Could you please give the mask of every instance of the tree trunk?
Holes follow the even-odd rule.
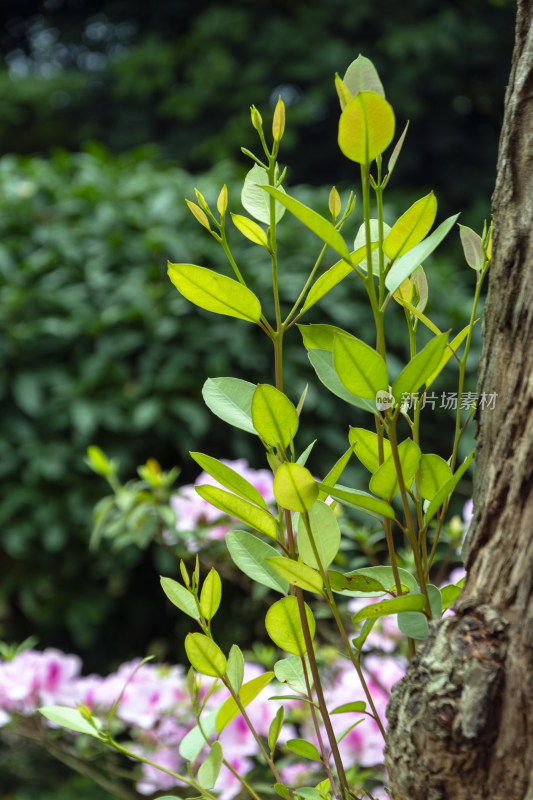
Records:
[[[518,0],[516,39],[501,136],[496,186],[493,198],[494,222],[493,254],[484,319],[484,345],[477,393],[497,394],[495,408],[478,411],[478,449],[474,479],[474,519],[466,549],[467,579],[454,616],[432,624],[429,638],[415,658],[405,678],[394,689],[388,710],[389,730],[386,754],[391,800],[533,800],[533,18],[533,0]]]

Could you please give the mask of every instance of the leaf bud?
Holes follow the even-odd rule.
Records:
[[[251,114],[251,118],[252,124],[255,130],[259,132],[262,130],[262,118],[259,112],[253,104],[250,108]]]
[[[273,138],[275,142],[281,141],[285,127],[285,106],[280,95],[274,112],[272,127]]]

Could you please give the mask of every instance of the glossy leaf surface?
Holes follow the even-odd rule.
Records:
[[[231,557],[234,562],[248,577],[257,582],[283,594],[288,594],[289,585],[268,563],[267,559],[279,556],[279,551],[250,533],[243,531],[233,530],[226,535],[226,544]]]
[[[300,618],[297,597],[289,596],[278,601],[269,608],[265,620],[266,629],[273,642],[279,647],[287,652],[297,656],[305,654],[306,650],[304,635]],[[309,607],[304,604],[307,621],[312,639],[315,631],[315,620]]]
[[[173,264],[169,262],[168,267],[168,273],[172,282],[178,290],[187,300],[208,311],[257,323],[261,317],[261,307],[260,302],[253,292],[234,279],[205,268],[190,264]]]
[[[196,492],[204,499],[227,515],[234,517],[244,522],[274,539],[277,539],[277,527],[275,518],[267,511],[254,505],[243,499],[221,489],[217,487],[206,485],[195,486]]]
[[[351,160],[361,164],[368,164],[384,151],[392,141],[395,129],[395,117],[391,106],[381,95],[371,91],[364,91],[353,97],[342,112],[339,123],[338,143],[341,150],[345,156]]]
[[[256,434],[251,415],[251,404],[256,385],[238,378],[228,377],[208,378],[203,386],[202,393],[204,401],[209,409],[219,418],[233,426],[251,433]]]

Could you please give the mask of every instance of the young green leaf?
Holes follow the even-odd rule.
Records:
[[[379,219],[370,219],[370,237],[372,256],[372,269],[374,275],[380,275],[380,258],[378,249],[380,236]],[[364,248],[365,256],[360,265],[362,270],[367,271],[366,231],[366,226],[364,222],[360,227],[354,241],[354,249],[357,253],[360,248]],[[387,235],[391,229],[388,224],[383,222],[383,236]]]
[[[271,753],[273,753],[280,735],[283,723],[284,714],[284,710],[283,706],[280,706],[277,711],[275,716],[270,725],[268,735],[268,745]]]
[[[353,339],[353,335],[337,326],[322,324],[308,324],[306,325],[297,325],[302,337],[304,346],[308,350],[315,349],[333,351],[333,346],[334,338],[336,334],[343,335]]]
[[[344,260],[339,261],[331,267],[317,279],[311,287],[305,299],[300,315],[302,315],[351,273],[355,273],[353,267],[360,266],[366,257],[366,247],[362,246],[353,251],[350,255],[350,259],[351,265]],[[378,247],[377,243],[372,243],[372,251]]]
[[[269,565],[267,559],[278,556],[279,552],[271,546],[250,533],[243,531],[233,530],[226,535],[226,544],[232,560],[241,571],[253,580],[285,595],[289,592],[289,583],[280,577],[278,573]]]
[[[335,77],[335,86],[338,96],[340,103],[341,111],[344,110],[352,98],[352,95],[348,88],[344,82],[336,72]]]
[[[272,127],[272,134],[275,142],[279,142],[283,135],[285,127],[285,106],[280,95],[274,112]]]
[[[369,400],[375,400],[376,394],[380,391],[386,391],[389,385],[387,367],[383,358],[372,348],[364,342],[358,339],[338,335],[334,337],[333,353],[333,362],[335,370],[341,382],[348,391],[357,397]]]
[[[367,58],[360,54],[348,67],[344,76],[343,81],[353,97],[360,92],[374,92],[380,95],[384,98],[385,94],[384,89],[376,69],[372,62]]]
[[[274,677],[274,672],[266,672],[249,681],[243,685],[238,694],[240,702],[245,709],[271,681]],[[240,710],[234,698],[230,696],[219,710],[216,721],[216,728],[219,735],[225,727],[239,715]]]
[[[267,504],[258,490],[248,481],[237,472],[225,464],[216,459],[201,453],[194,452],[190,452],[191,456],[201,468],[215,479],[219,483],[227,489],[245,499],[267,510],[268,510]]]
[[[69,730],[90,735],[96,738],[100,738],[99,730],[102,726],[98,719],[93,717],[94,725],[87,719],[83,716],[78,708],[74,708],[53,705],[49,706],[43,706],[37,709],[42,716],[54,723]]]
[[[294,655],[300,656],[306,653],[306,646],[299,612],[298,601],[295,596],[290,596],[281,599],[272,605],[266,614],[265,623],[268,634],[274,643],[282,649]],[[315,628],[315,620],[309,607],[304,603],[305,612],[310,633],[311,640],[314,636]]]
[[[476,451],[472,451],[455,473],[452,478],[448,480],[431,500],[429,505],[425,513],[425,523],[428,524],[443,504],[450,496],[466,471],[472,462]]]
[[[341,198],[335,186],[331,188],[328,203],[328,207],[332,216],[333,221],[335,221],[341,211]]]
[[[226,514],[242,521],[272,538],[277,540],[277,526],[275,518],[267,511],[254,505],[243,499],[221,489],[210,485],[201,485],[194,488],[201,497]]]
[[[240,648],[235,644],[233,644],[230,650],[227,661],[226,673],[231,686],[235,692],[239,692],[243,682],[244,672],[244,657]]]
[[[200,673],[208,676],[221,678],[225,674],[226,668],[226,659],[223,653],[216,643],[207,636],[201,633],[188,633],[185,639],[185,649],[189,660],[192,666]]]
[[[436,369],[432,373],[426,380],[426,388],[429,388],[436,378],[453,355],[458,349],[467,336],[470,329],[470,324],[468,324],[460,333],[456,335],[452,341],[447,346]],[[474,325],[476,324],[478,320],[474,320]]]
[[[219,741],[215,741],[211,746],[210,752],[207,758],[198,770],[197,776],[197,780],[200,786],[204,789],[212,789],[214,786],[220,771],[223,759],[223,752],[222,747]]]
[[[372,492],[380,497],[386,498],[390,501],[396,495],[400,488],[395,464],[392,453],[385,462],[379,467],[370,480],[369,487]],[[404,484],[407,490],[410,490],[421,459],[421,453],[417,444],[410,439],[405,439],[398,447],[398,453],[401,469]]]
[[[327,568],[335,558],[340,548],[341,534],[337,519],[331,507],[321,500],[317,500],[309,510],[309,521],[315,545],[322,567]],[[301,514],[298,523],[298,531],[297,536],[298,552],[303,562],[314,569],[319,569],[314,552],[303,516]],[[320,590],[322,587],[322,582],[320,582]]]
[[[385,283],[388,290],[393,294],[401,284],[424,260],[430,256],[450,231],[460,215],[458,214],[447,219],[429,236],[396,260],[390,270],[386,278]]]
[[[278,469],[275,476],[273,489],[277,502],[283,507],[290,510],[303,512],[309,509],[318,498],[319,487],[309,471],[304,467],[293,463],[285,462]]]
[[[349,434],[349,441],[352,446],[353,451],[362,464],[373,474],[380,466],[379,455],[378,437],[376,433],[363,428],[350,427]],[[387,439],[382,439],[383,457],[382,462],[388,458],[391,454],[391,448],[390,443]]]
[[[395,117],[391,106],[381,95],[371,91],[363,91],[352,98],[343,111],[340,118],[338,140],[340,149],[347,158],[361,164],[368,165],[389,146],[394,136],[395,126]]]
[[[168,262],[168,273],[171,280],[181,294],[191,302],[208,311],[245,320],[250,322],[259,323],[261,316],[261,306],[259,301],[252,291],[237,281],[208,269],[191,264],[173,264]]]
[[[348,713],[354,713],[352,712],[360,713],[364,712],[367,704],[363,701],[353,701],[355,702],[350,702],[337,707],[330,712],[331,714]]]
[[[297,460],[296,463],[304,467],[308,458],[317,440],[315,439],[300,455]]]
[[[286,448],[294,438],[298,429],[299,420],[296,408],[287,396],[273,386],[266,384],[259,384],[254,392],[251,409],[253,425],[258,434],[268,445]]]
[[[186,199],[185,201],[189,209],[198,222],[205,228],[209,231],[211,231],[210,225],[207,217],[204,211],[196,204]]]
[[[228,193],[227,186],[224,184],[219,194],[217,201],[217,209],[222,218],[224,218],[227,209],[228,201]]]
[[[252,400],[256,385],[238,378],[227,377],[208,378],[203,386],[202,393],[205,404],[219,418],[233,426],[253,434],[257,433],[253,425],[251,413]]]
[[[454,601],[458,598],[461,592],[461,586],[450,584],[441,588],[442,603],[443,610],[444,610],[451,606]]]
[[[346,244],[342,236],[329,221],[316,212],[290,196],[271,186],[263,185],[262,188],[283,205],[298,219],[314,233],[334,250],[349,261],[350,255]]]
[[[184,613],[197,621],[200,617],[200,613],[194,596],[183,586],[173,579],[165,577],[161,577],[160,581],[164,592],[169,600]]]
[[[445,483],[452,478],[452,471],[448,463],[441,457],[435,454],[423,454],[420,461],[418,481],[418,487],[421,497],[431,500]]]
[[[188,761],[194,762],[204,747],[206,743],[204,735],[209,738],[215,730],[216,726],[216,718],[221,705],[219,705],[201,718],[201,730],[199,725],[195,725],[184,737],[181,741],[179,745],[178,751],[182,758]]]
[[[396,597],[389,600],[384,600],[378,603],[374,603],[362,609],[352,618],[354,623],[356,623],[362,620],[378,618],[392,614],[410,611],[421,611],[425,606],[425,597],[421,594],[408,594]]]
[[[222,586],[220,576],[214,568],[211,568],[203,584],[200,596],[200,609],[204,618],[209,621],[214,617],[220,605],[222,590]]]
[[[434,194],[431,191],[428,195],[415,202],[395,223],[384,241],[383,249],[387,257],[391,260],[395,260],[421,242],[428,233],[434,222],[437,210],[437,202]]]
[[[337,484],[349,461],[353,452],[353,448],[351,446],[338,460],[332,468],[323,479],[322,486],[326,486],[329,487]],[[320,489],[319,494],[319,500],[325,500],[328,495],[328,491],[324,489]]]
[[[255,222],[241,215],[233,214],[232,212],[231,216],[235,227],[247,238],[254,243],[262,246],[268,249],[268,240],[266,232]]]
[[[447,344],[448,334],[444,333],[432,339],[418,354],[412,358],[396,379],[392,385],[392,392],[397,402],[401,402],[403,395],[410,395],[415,393],[428,379],[434,371],[440,362]]]
[[[297,738],[295,739],[291,739],[286,742],[286,747],[292,752],[304,758],[316,761],[321,762],[321,758],[318,749],[311,743],[304,739]]]
[[[331,497],[356,508],[370,515],[379,519],[383,517],[391,519],[395,518],[394,511],[390,505],[386,501],[373,496],[368,493],[339,485],[332,487],[327,487],[323,484],[319,484],[320,489],[326,490]]]
[[[308,350],[308,357],[319,379],[322,383],[330,392],[339,397],[349,404],[374,414],[376,413],[376,407],[375,403],[368,400],[357,397],[347,390],[341,382],[334,368],[333,361],[333,354],[325,350]]]
[[[399,156],[406,136],[409,124],[409,120],[406,125],[402,134],[394,147],[393,151],[390,157],[387,168],[389,177],[391,175],[397,162]]]
[[[473,269],[477,271],[482,270],[485,260],[483,250],[481,237],[470,228],[459,224],[461,242],[466,262]]]
[[[288,558],[276,556],[268,559],[268,562],[281,577],[285,578],[290,584],[311,592],[322,594],[323,584],[321,577],[315,570],[303,563]]]
[[[278,660],[274,665],[274,672],[277,680],[281,683],[285,683],[296,691],[305,694],[307,690],[301,657],[294,655],[283,659]],[[310,668],[307,660],[307,666],[308,676],[310,673]]]
[[[268,195],[260,186],[264,184],[268,184],[268,176],[266,170],[256,164],[252,168],[246,176],[241,195],[241,201],[243,206],[248,213],[260,222],[270,225],[270,199]],[[275,216],[276,222],[280,221],[286,210],[284,206],[277,201],[275,204]],[[279,189],[283,194],[285,191],[280,185]]]

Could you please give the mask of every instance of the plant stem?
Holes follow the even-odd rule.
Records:
[[[389,438],[399,486],[407,525],[407,534],[414,556],[418,579],[421,591],[425,598],[425,612],[429,619],[431,619],[431,610],[420,553],[417,541],[410,507],[400,462],[396,432],[396,419],[392,418],[388,427]]]

